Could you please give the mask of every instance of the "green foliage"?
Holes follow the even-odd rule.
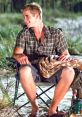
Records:
[[[10,13],[6,13],[4,14],[0,14],[0,25],[4,26],[6,25],[15,24],[13,25],[19,24],[20,26],[23,22],[23,18],[21,14],[13,13],[14,14]]]
[[[82,39],[79,37],[75,39],[72,39],[68,38],[67,40],[69,48],[70,53],[73,54],[82,54]]]
[[[4,3],[4,4],[10,1],[11,0],[0,0],[0,2]]]
[[[73,10],[74,8],[73,9],[75,3],[76,4],[78,2],[82,2],[82,0],[33,0],[35,1],[31,0],[26,0],[26,3],[32,2],[36,2],[40,4],[44,9],[45,7],[47,11],[47,9],[50,10],[48,9],[53,9],[53,10],[57,8],[57,9],[62,8],[65,10],[71,11],[70,10],[70,9]],[[14,7],[12,0],[0,0],[1,5],[0,10],[0,12],[16,12],[16,9],[14,9],[13,5]],[[23,0],[22,1],[22,2],[19,1],[18,3],[16,0],[15,4],[17,4],[15,6],[19,9],[18,12],[20,12],[20,6],[23,5]]]
[[[69,5],[70,4],[74,4],[78,2],[81,2],[82,0],[68,0]]]
[[[6,77],[7,81],[7,85],[3,85],[5,84],[3,83],[1,77],[0,79],[0,89],[2,93],[2,97],[3,97],[0,101],[0,109],[2,109],[6,107],[7,106],[11,106],[12,104],[12,100],[10,95],[9,94],[9,90],[11,87],[12,85],[13,87],[13,83],[11,79],[10,83]]]
[[[0,67],[6,67],[6,63],[5,65],[6,61],[6,57],[11,56],[12,56],[13,50],[15,45],[16,37],[18,33],[21,29],[21,25],[18,25],[19,18],[21,21],[21,17],[20,14],[16,15],[18,14],[11,15],[13,14],[3,14],[5,15],[1,14],[0,17],[1,21],[0,19]],[[15,24],[16,21],[17,24]],[[4,27],[3,25],[4,23]]]
[[[0,26],[0,40],[4,40],[2,38],[8,39],[9,41],[9,38],[13,38],[11,39],[15,38],[15,37],[17,34],[20,28],[18,25],[10,25],[12,24],[8,25],[4,26],[6,27]]]

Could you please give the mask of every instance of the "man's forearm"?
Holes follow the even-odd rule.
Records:
[[[17,59],[24,55],[23,53],[14,53],[13,56],[13,58]]]

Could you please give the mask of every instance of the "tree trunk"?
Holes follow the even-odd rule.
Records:
[[[13,8],[16,12],[20,12],[22,8],[26,3],[26,0],[12,0],[12,4]]]
[[[63,9],[67,9],[68,11],[69,7],[68,9],[69,5],[69,1],[63,0],[61,0],[61,5]]]

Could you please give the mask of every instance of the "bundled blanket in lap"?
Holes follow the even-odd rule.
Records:
[[[39,65],[40,73],[44,78],[48,78],[55,74],[61,67],[71,67],[76,68],[80,70],[82,70],[82,61],[81,61],[77,59],[70,59],[67,61],[59,61],[55,59],[47,57],[46,58],[44,57],[39,61]]]

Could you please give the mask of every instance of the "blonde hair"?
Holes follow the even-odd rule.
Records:
[[[42,20],[42,10],[41,6],[37,3],[34,2],[29,4],[23,5],[25,6],[21,9],[22,13],[23,11],[28,9],[29,10],[30,10],[32,14],[36,14],[34,13],[38,12]]]

